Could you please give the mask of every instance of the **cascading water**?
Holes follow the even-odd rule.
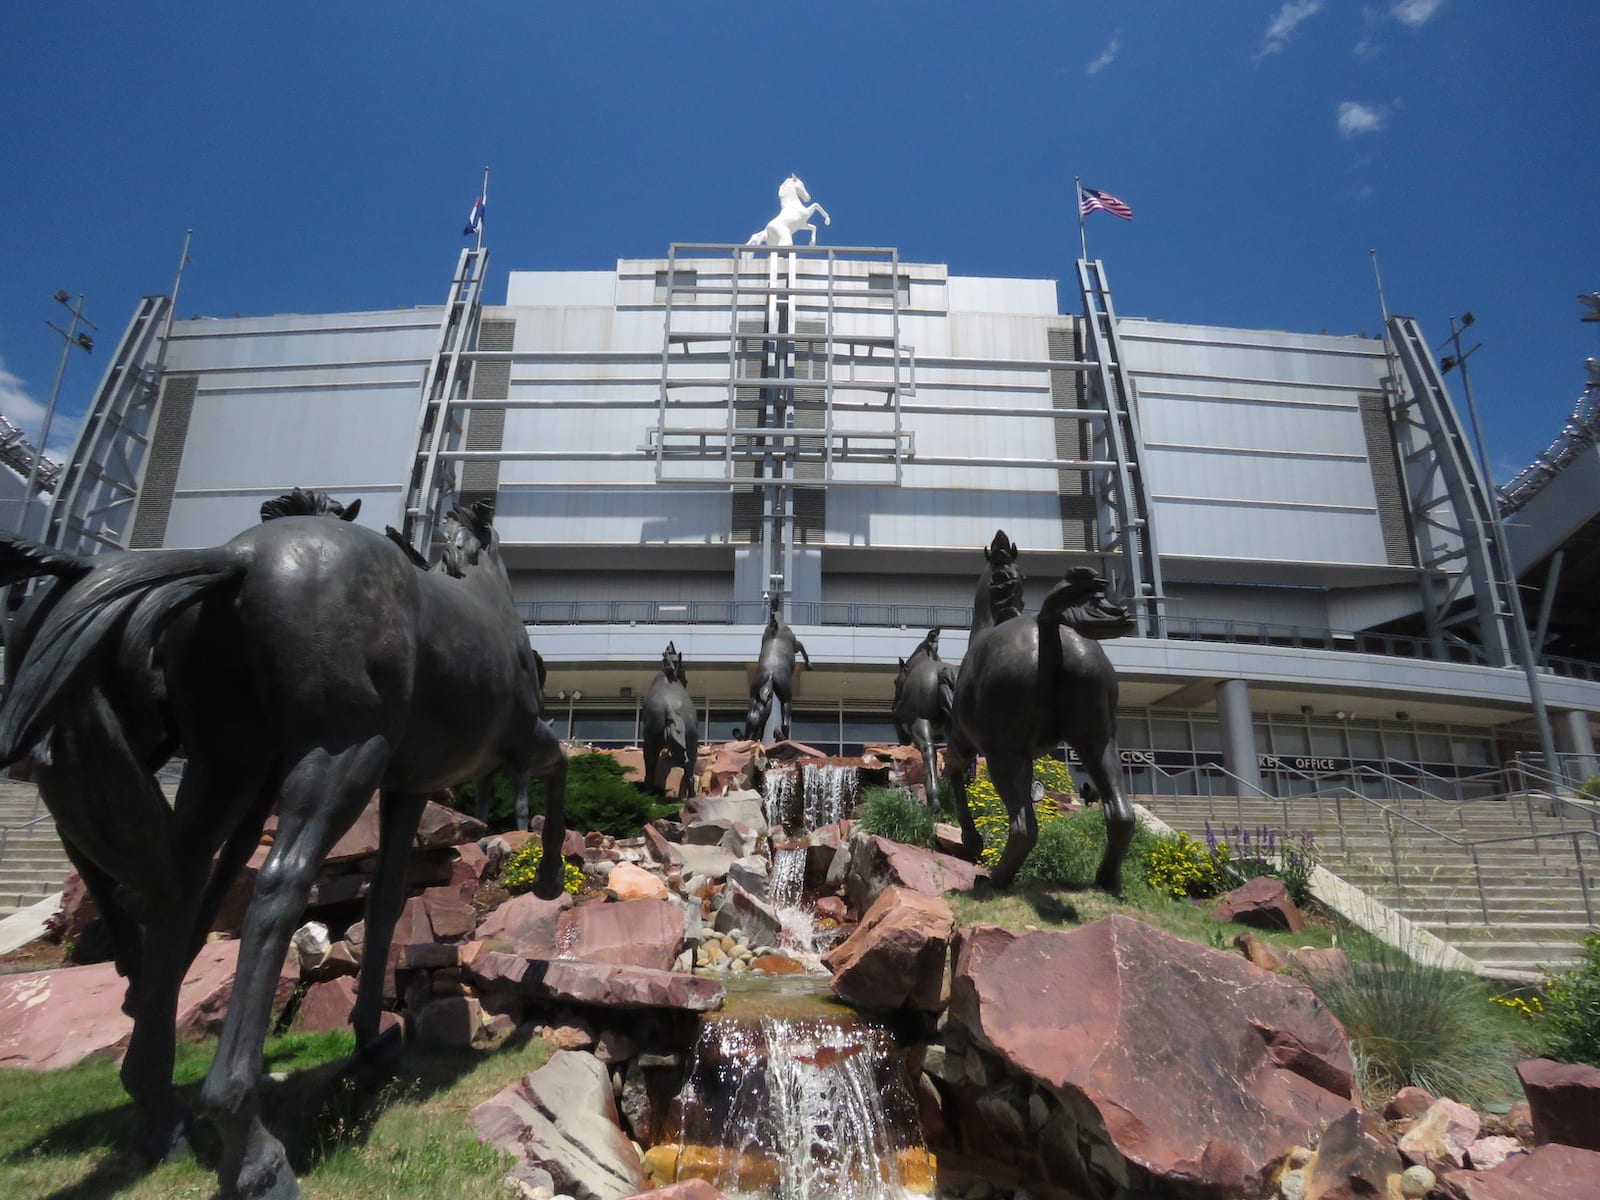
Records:
[[[768,881],[768,901],[780,921],[781,948],[798,952],[804,957],[815,955],[815,916],[803,897],[807,852],[804,846],[774,850]]]
[[[820,766],[807,764],[802,767],[801,777],[803,818],[806,830],[813,830],[842,820],[849,814],[856,800],[858,779],[858,768],[832,764]]]
[[[887,1032],[851,1017],[766,1017],[709,1019],[703,1023],[685,1090],[680,1098],[680,1139],[676,1157],[675,1178],[703,1177],[733,1199],[756,1196],[778,1200],[899,1200],[932,1194],[934,1163],[924,1147],[904,1063],[895,1055]]]

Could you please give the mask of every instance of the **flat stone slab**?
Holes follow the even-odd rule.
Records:
[[[0,1067],[51,1070],[72,1065],[94,1054],[122,1054],[130,1038],[134,1022],[120,1011],[127,985],[110,962],[0,977]],[[177,1026],[180,1038],[214,1032],[220,1026],[232,989],[240,943],[229,939],[203,946],[180,989]],[[292,959],[281,969],[274,1008],[282,1009],[294,987],[298,972]]]
[[[624,1009],[662,1008],[698,1012],[718,1010],[725,1000],[725,988],[714,980],[686,973],[614,964],[524,958],[496,952],[485,952],[464,969],[467,976],[479,989],[510,991],[525,998]]]

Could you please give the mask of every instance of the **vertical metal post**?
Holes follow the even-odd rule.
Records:
[[[86,353],[91,352],[92,340],[81,342],[77,340],[77,326],[80,321],[91,329],[98,328],[82,315],[83,293],[79,293],[76,303],[69,303],[65,291],[56,292],[56,299],[66,307],[72,315],[67,330],[63,331],[52,322],[46,322],[63,337],[63,348],[44,415],[40,435],[33,456],[23,492],[16,532],[26,535],[29,511],[38,479],[66,365],[73,345],[80,345]]]

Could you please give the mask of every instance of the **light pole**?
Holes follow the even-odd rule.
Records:
[[[1466,360],[1481,347],[1481,343],[1464,352],[1461,348],[1461,332],[1476,321],[1470,310],[1462,315],[1459,325],[1454,315],[1449,317],[1451,354],[1440,359],[1441,374],[1446,374],[1459,366],[1470,420],[1472,424],[1480,478],[1486,491],[1486,504],[1490,512],[1497,573],[1506,583],[1518,655],[1523,667],[1546,769],[1556,787],[1564,781],[1542,692],[1538,667],[1528,633],[1517,579],[1507,543],[1497,495],[1492,482],[1486,448],[1471,385]],[[1552,794],[1551,805],[1553,810],[1559,799]]]
[[[86,353],[92,353],[94,340],[90,333],[78,331],[77,327],[80,322],[92,329],[98,328],[82,315],[83,294],[80,293],[75,304],[65,290],[58,290],[53,297],[71,312],[71,320],[65,331],[48,319],[47,324],[64,338],[64,344],[60,360],[44,415],[41,431],[24,489],[16,531],[25,535],[33,492],[37,483],[65,369],[71,348],[76,345]]]

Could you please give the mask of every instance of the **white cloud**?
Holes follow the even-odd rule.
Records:
[[[1268,24],[1257,59],[1283,51],[1290,38],[1301,23],[1321,10],[1324,0],[1286,0],[1283,6]]]
[[[1395,0],[1391,7],[1391,13],[1395,19],[1412,28],[1420,27],[1429,21],[1442,6],[1442,0]]]
[[[1086,67],[1087,74],[1094,75],[1112,63],[1116,58],[1120,50],[1120,29],[1113,34],[1109,43],[1101,54]]]
[[[1387,106],[1366,104],[1347,100],[1339,105],[1337,113],[1337,124],[1340,135],[1349,138],[1382,130],[1386,124],[1388,113]]]
[[[6,368],[3,357],[0,357],[0,412],[31,444],[37,439],[44,415],[45,403],[34,398],[27,389],[25,381]],[[77,428],[80,418],[66,416],[59,406],[52,421],[47,454],[59,462],[70,455],[76,440]]]

